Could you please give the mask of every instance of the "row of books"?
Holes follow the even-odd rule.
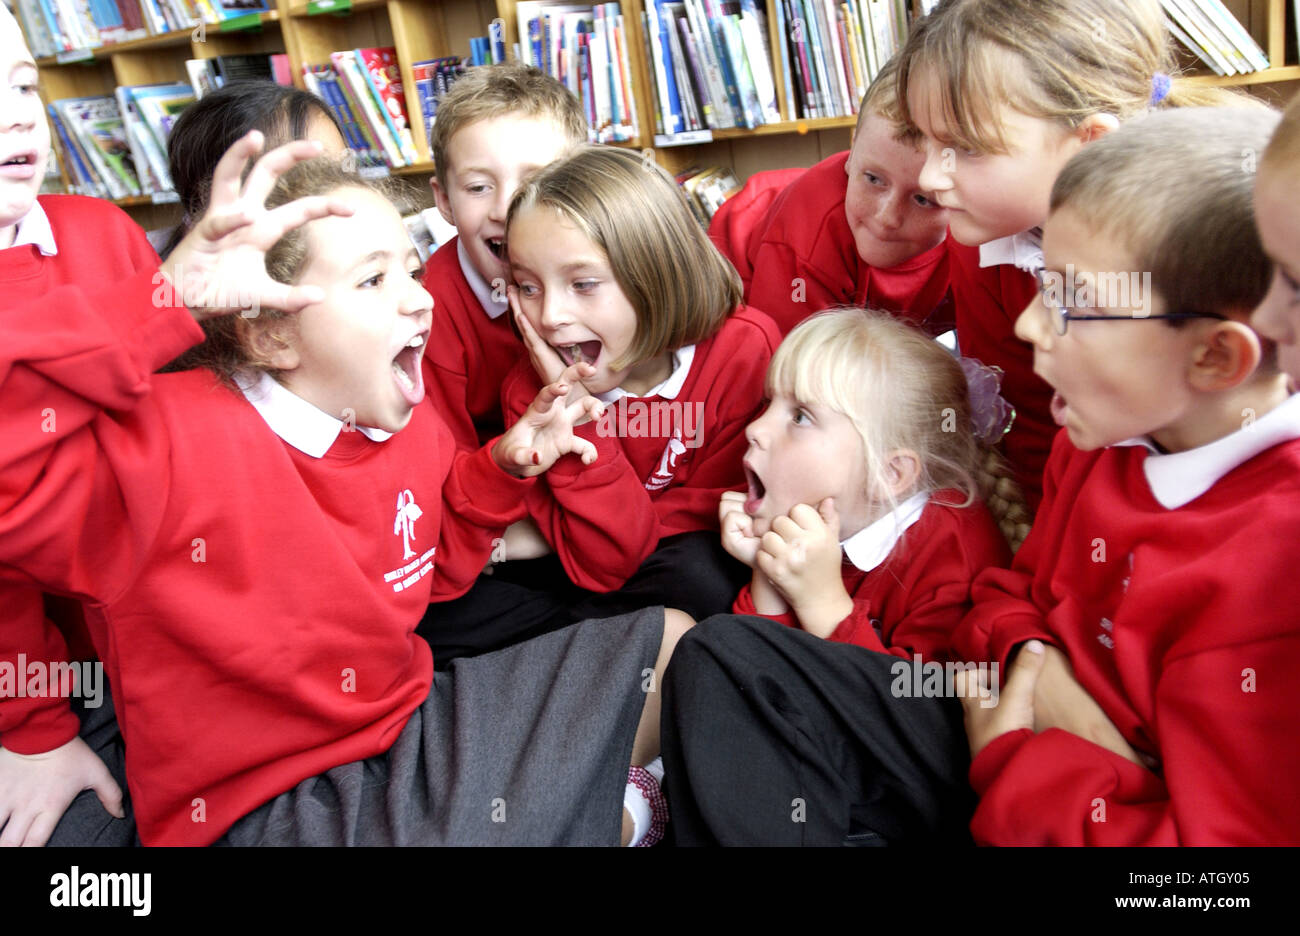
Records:
[[[629,37],[620,5],[616,2],[580,5],[562,5],[533,0],[521,0],[516,5],[520,41],[517,54],[524,63],[533,65],[562,82],[582,102],[590,128],[589,137],[592,142],[613,142],[633,139],[636,135],[637,118],[632,88],[633,80],[628,48]]]
[[[643,14],[647,57],[653,69],[657,132],[666,135],[739,127],[751,128],[782,120],[777,88],[783,89],[784,112],[789,119],[856,115],[868,85],[905,39],[909,24],[908,0],[774,0],[775,32],[781,39],[774,58],[770,43],[765,5],[754,0],[650,0]]]
[[[417,159],[395,47],[380,47],[331,52],[329,64],[302,66],[305,85],[326,103],[342,127],[346,142],[357,155],[361,169],[395,168],[414,164]]]
[[[685,193],[689,207],[697,220],[707,231],[712,218],[723,202],[740,190],[741,184],[731,169],[714,167],[705,169],[692,169],[676,176],[676,180]]]
[[[433,128],[436,120],[438,103],[469,65],[461,57],[447,57],[414,63],[412,67],[414,75],[416,92],[427,133],[427,141],[431,144]]]
[[[206,59],[192,59],[186,61],[186,71],[196,98],[200,99],[209,92],[221,88],[228,82],[242,80],[271,80],[278,84],[288,86],[293,85],[291,64],[287,53],[273,54],[252,54],[224,55]]]
[[[166,155],[166,140],[177,117],[196,97],[188,83],[135,86],[119,86],[113,96],[96,96],[55,100],[47,106],[55,133],[55,147],[68,174],[72,193],[115,199],[144,195],[174,196]]]
[[[909,26],[906,0],[775,0],[779,32],[783,36],[781,69],[786,90],[787,112],[793,119],[857,115],[865,91],[884,64],[892,58],[906,38]]]
[[[1270,63],[1263,50],[1245,28],[1219,0],[1161,0],[1169,28],[1177,40],[1219,76],[1245,74],[1270,68]]]
[[[32,53],[38,57],[47,57],[74,50],[87,49],[173,31],[190,29],[201,23],[216,24],[235,17],[268,10],[267,0],[15,0],[16,12],[23,25]]]

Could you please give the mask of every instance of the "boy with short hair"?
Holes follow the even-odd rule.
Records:
[[[1044,293],[1017,320],[1016,335],[1034,345],[1034,369],[1055,389],[1051,412],[1066,431],[1057,435],[1045,476],[1043,506],[1011,570],[988,570],[973,584],[974,605],[954,639],[960,658],[998,661],[1007,679],[995,709],[965,700],[972,784],[981,798],[971,827],[976,841],[987,844],[1252,844],[1300,842],[1300,810],[1292,783],[1300,768],[1300,718],[1289,683],[1300,662],[1300,582],[1294,574],[1294,547],[1300,535],[1300,398],[1290,396],[1274,350],[1246,324],[1268,286],[1270,269],[1252,220],[1253,165],[1242,154],[1263,152],[1278,116],[1255,107],[1166,111],[1139,119],[1079,152],[1056,180],[1044,237]]]
[[[943,332],[949,326],[936,311],[945,301],[949,287],[947,253],[944,243],[949,214],[917,187],[925,156],[919,131],[902,122],[897,109],[895,67],[888,63],[872,82],[863,100],[851,150],[829,157],[801,174],[773,197],[769,181],[786,182],[790,169],[759,174],[736,196],[721,207],[710,225],[710,237],[741,274],[747,303],[770,313],[784,336],[806,317],[825,309],[846,305],[879,309]]]
[[[510,200],[524,178],[587,139],[587,122],[580,103],[562,84],[538,70],[515,62],[469,69],[440,102],[431,143],[436,173],[431,183],[440,213],[459,233],[430,258],[423,284],[435,299],[435,330],[424,359],[424,375],[428,390],[460,446],[473,449],[502,431],[500,388],[505,375],[526,351],[511,327],[507,296],[510,273],[504,250],[505,219]]]

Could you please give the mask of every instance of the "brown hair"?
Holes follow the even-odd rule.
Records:
[[[190,349],[166,367],[167,371],[208,368],[233,387],[239,374],[251,370],[265,371],[275,376],[277,372],[257,350],[259,333],[274,334],[277,329],[291,326],[296,318],[274,309],[260,308],[251,318],[239,313],[204,319],[205,341]],[[387,198],[400,213],[411,201],[411,190],[403,183],[388,179],[368,180],[345,168],[341,160],[320,157],[297,165],[280,177],[266,201],[266,208],[272,209],[301,198],[325,195],[342,189],[360,188]],[[286,232],[266,253],[265,264],[268,275],[275,281],[288,284],[296,283],[310,253],[307,232],[311,222]]]
[[[617,147],[584,145],[537,173],[514,195],[507,220],[507,247],[510,225],[520,212],[537,206],[556,209],[606,254],[619,287],[637,315],[636,337],[624,360],[610,363],[616,371],[712,336],[742,299],[742,287],[736,270],[716,249],[690,211],[683,192],[667,172],[638,153]]]
[[[536,68],[517,62],[470,68],[452,86],[439,102],[431,138],[431,153],[438,183],[445,189],[447,185],[448,148],[454,135],[463,128],[480,121],[510,115],[549,118],[555,122],[574,146],[588,140],[588,125],[581,103],[563,84]]]
[[[919,149],[923,146],[924,136],[916,126],[905,119],[903,109],[899,106],[897,72],[898,57],[894,56],[881,68],[869,86],[862,100],[854,136],[861,132],[863,120],[869,114],[883,118],[894,126],[894,140]]]
[[[774,355],[767,376],[767,393],[785,392],[804,402],[819,403],[845,416],[853,423],[861,439],[870,494],[891,489],[885,473],[889,453],[903,448],[916,452],[921,463],[921,476],[913,493],[955,489],[966,497],[962,507],[984,498],[1012,548],[1017,548],[1028,532],[1030,518],[1022,495],[1004,461],[991,449],[979,443],[974,434],[967,378],[960,364],[945,348],[911,325],[882,312],[848,308],[819,313],[807,319],[789,333]],[[897,507],[897,498],[889,497],[891,506]]]
[[[1252,107],[1216,107],[1160,112],[1135,120],[1080,151],[1059,174],[1050,197],[1052,213],[1067,206],[1087,223],[1098,237],[1111,238],[1125,247],[1139,271],[1150,271],[1152,288],[1163,298],[1170,311],[1226,314],[1244,320],[1266,295],[1273,268],[1261,244],[1254,220],[1253,197],[1255,165],[1280,119],[1276,111]]]
[[[1251,102],[1255,99],[1223,89],[1193,84],[1178,78],[1172,43],[1158,0],[944,0],[931,14],[918,21],[898,57],[897,96],[903,119],[914,123],[906,98],[910,82],[919,72],[935,77],[951,144],[973,152],[1005,154],[1010,151],[997,114],[1002,104],[1028,116],[1056,121],[1071,129],[1093,114],[1110,114],[1122,121],[1152,108],[1154,75],[1161,73],[1171,76],[1170,90],[1157,107],[1170,108]]]
[[[1277,169],[1285,165],[1300,171],[1300,97],[1294,98],[1283,113],[1281,120],[1260,161],[1261,168],[1266,166],[1271,169]]]

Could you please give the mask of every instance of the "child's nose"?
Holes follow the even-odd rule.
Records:
[[[1043,295],[1036,293],[1017,319],[1014,328],[1014,333],[1016,337],[1044,351],[1050,350],[1055,334],[1047,325]]]
[[[434,309],[434,299],[421,283],[411,280],[411,287],[407,291],[402,307],[403,314],[412,315],[428,313]]]
[[[543,327],[554,331],[558,330],[570,323],[570,316],[561,295],[557,295],[557,290],[547,290],[543,296],[541,304],[541,315],[540,322]]]
[[[877,206],[876,219],[879,226],[886,230],[895,230],[902,226],[904,215],[904,199],[899,191],[892,190],[882,196]]]
[[[952,155],[951,148],[941,147],[937,142],[927,138],[926,143],[926,159],[918,179],[918,187],[926,191],[937,192],[951,190],[952,184],[948,169]]]

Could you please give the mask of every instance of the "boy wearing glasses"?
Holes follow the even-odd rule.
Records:
[[[1051,412],[1060,426],[1045,475],[1043,505],[1011,570],[986,570],[973,585],[974,606],[955,636],[958,659],[999,661],[1006,680],[996,708],[966,705],[972,784],[980,797],[971,832],[982,844],[1300,844],[1300,803],[1293,786],[1300,769],[1300,710],[1290,686],[1300,661],[1300,578],[1293,569],[1300,532],[1300,399],[1290,396],[1273,347],[1249,328],[1250,313],[1267,292],[1272,272],[1251,220],[1254,162],[1277,123],[1277,115],[1261,108],[1171,110],[1144,118],[1083,149],[1057,178],[1043,239],[1045,283],[1072,273],[1091,303],[1035,300],[1017,320],[1016,335],[1034,346],[1034,369],[1054,390]],[[1116,301],[1116,289],[1095,289],[1101,282],[1128,283],[1128,301]],[[1150,295],[1132,296],[1132,283],[1149,283]]]

